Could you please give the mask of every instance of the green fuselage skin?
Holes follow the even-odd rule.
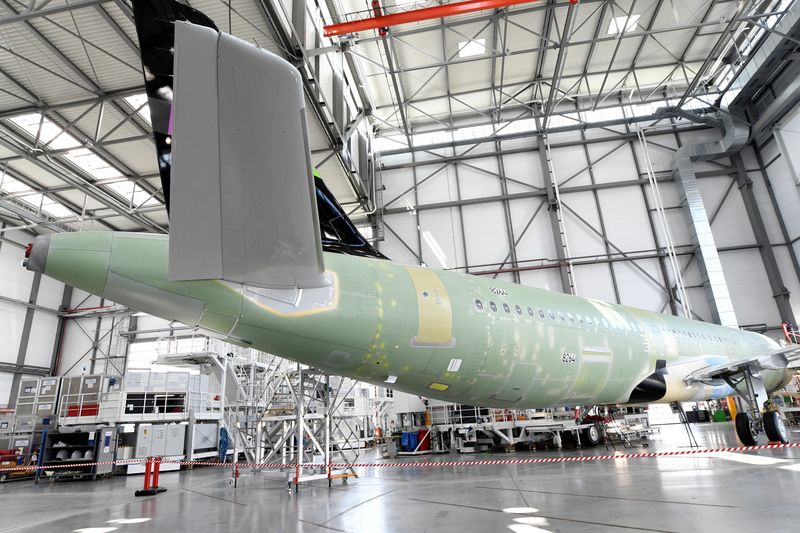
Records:
[[[296,312],[278,312],[268,304],[246,297],[236,285],[221,281],[169,281],[167,272],[168,236],[134,233],[80,232],[51,235],[43,274],[155,316],[209,329],[236,342],[337,374],[431,398],[473,405],[522,408],[627,402],[634,387],[654,371],[658,359],[667,361],[669,391],[661,401],[704,399],[730,393],[718,387],[682,384],[681,376],[708,363],[768,353],[779,346],[774,341],[757,334],[470,275],[433,270],[436,305],[428,309],[420,302],[432,296],[412,278],[413,269],[392,262],[325,253],[325,270],[333,275],[335,296],[328,305]],[[768,391],[782,385],[788,373],[781,371],[763,372]],[[444,327],[425,322],[443,317]]]

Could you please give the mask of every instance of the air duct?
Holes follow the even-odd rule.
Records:
[[[672,160],[672,174],[678,189],[682,206],[686,217],[695,254],[700,270],[713,320],[722,325],[734,327],[738,325],[709,220],[693,167],[693,162],[717,159],[736,153],[746,144],[749,136],[749,126],[729,113],[724,113],[721,128],[723,135],[720,140],[684,146],[678,149]]]

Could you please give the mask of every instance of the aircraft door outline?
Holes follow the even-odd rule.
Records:
[[[411,347],[455,347],[455,339],[453,335],[453,317],[450,299],[446,288],[436,273],[432,270],[409,267],[405,267],[414,284],[418,310],[418,328],[417,333],[411,340]]]

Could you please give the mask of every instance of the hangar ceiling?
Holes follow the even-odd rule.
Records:
[[[552,0],[393,28],[385,39],[373,31],[335,41],[321,37],[322,23],[343,20],[369,7],[365,0],[329,0],[325,3],[294,4],[291,0],[193,0],[186,2],[209,15],[224,30],[274,52],[292,57],[306,75],[308,103],[316,112],[309,114],[312,158],[343,205],[359,219],[376,208],[374,194],[370,192],[369,153],[441,141],[440,132],[470,126],[461,136],[474,137],[502,129],[525,132],[576,125],[614,115],[621,102],[646,114],[665,101],[688,109],[717,106],[743,54],[747,54],[775,23],[792,0],[751,1],[699,0],[584,0],[576,4]],[[0,0],[0,214],[7,225],[45,231],[100,229],[165,232],[168,225],[158,176],[129,0]],[[386,1],[388,11],[425,7],[432,2]],[[372,150],[370,129],[379,134]]]

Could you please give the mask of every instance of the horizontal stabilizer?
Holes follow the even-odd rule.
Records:
[[[299,71],[280,57],[236,38],[207,27],[175,21],[175,41],[171,195],[169,276],[173,280],[221,279],[265,287],[318,287],[326,284],[306,123],[304,98]]]

